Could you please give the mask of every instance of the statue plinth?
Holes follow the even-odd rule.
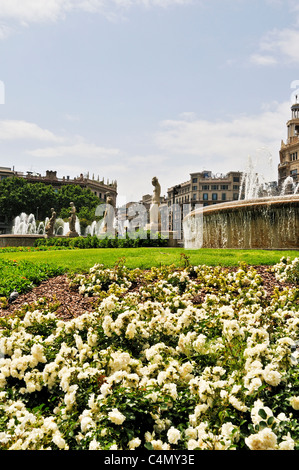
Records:
[[[66,237],[79,237],[79,234],[75,231],[69,231],[66,235]]]

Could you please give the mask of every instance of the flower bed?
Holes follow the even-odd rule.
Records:
[[[75,276],[70,281],[73,289],[80,289],[81,295],[97,297],[99,303],[94,312],[84,314],[69,321],[62,321],[55,313],[55,307],[41,299],[33,305],[24,306],[14,317],[1,319],[0,346],[3,356],[0,360],[0,449],[70,449],[169,450],[182,449],[299,450],[299,432],[298,359],[292,350],[298,338],[298,287],[286,285],[282,290],[276,289],[271,295],[264,289],[262,279],[253,269],[242,265],[237,270],[229,272],[219,267],[189,266],[179,270],[173,266],[146,271],[128,269],[120,262],[114,269],[106,269],[101,265],[94,265],[88,274]],[[195,304],[194,299],[204,292],[203,300]]]

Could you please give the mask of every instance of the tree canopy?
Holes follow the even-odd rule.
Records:
[[[33,183],[28,182],[25,178],[11,177],[5,179],[0,182],[0,214],[8,217],[11,221],[22,212],[30,213],[34,214],[37,220],[43,220],[51,215],[51,208],[54,208],[58,217],[66,218],[69,214],[70,201],[74,202],[79,219],[81,218],[80,213],[85,220],[89,222],[95,218],[95,209],[100,203],[99,198],[89,189],[82,188],[78,185],[71,185],[63,186],[59,189],[55,189],[50,185],[41,182]]]

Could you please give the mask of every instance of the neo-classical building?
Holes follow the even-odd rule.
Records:
[[[231,171],[226,174],[214,174],[210,171],[203,171],[201,172],[190,173],[190,178],[186,181],[169,188],[167,192],[167,204],[169,209],[170,219],[170,227],[175,231],[182,233],[182,223],[183,219],[190,210],[194,209],[196,205],[206,206],[239,199],[240,188],[242,176],[242,173],[238,171]]]
[[[179,205],[190,203],[192,208],[197,204],[201,204],[205,206],[239,199],[240,186],[242,173],[238,171],[232,171],[224,175],[222,174],[214,174],[210,171],[201,171],[203,172],[191,173],[190,175],[190,179],[187,181],[174,186],[168,189],[167,194],[168,206],[175,204],[181,204]]]
[[[299,103],[296,103],[290,107],[292,112],[291,119],[287,123],[287,140],[285,144],[283,140],[281,141],[280,156],[280,162],[278,166],[278,185],[281,190],[284,184],[290,182],[290,186],[293,186],[292,183],[298,183],[299,181]],[[292,191],[292,188],[289,189]]]
[[[82,188],[89,189],[102,201],[106,200],[108,194],[113,198],[115,204],[116,203],[117,193],[117,182],[113,180],[110,184],[109,181],[105,182],[104,179],[100,180],[98,176],[96,180],[94,176],[90,177],[88,172],[86,176],[81,173],[79,177],[71,178],[68,176],[64,176],[61,178],[57,178],[57,171],[47,170],[46,175],[42,176],[41,174],[28,171],[26,173],[18,172],[13,169],[6,167],[0,167],[0,181],[5,178],[13,176],[24,178],[30,183],[34,183],[41,182],[45,184],[50,184],[53,188],[57,190],[66,185],[78,185]]]
[[[79,177],[71,178],[68,176],[64,176],[61,178],[57,178],[57,171],[46,170],[46,175],[42,176],[41,174],[28,171],[25,173],[19,172],[7,167],[0,167],[0,181],[6,178],[16,176],[14,177],[25,178],[28,182],[33,184],[41,182],[52,186],[56,190],[60,189],[62,186],[71,185],[78,185],[82,188],[90,189],[99,199],[101,202],[105,202],[108,196],[109,195],[113,200],[116,205],[117,193],[117,182],[113,180],[110,184],[109,181],[105,182],[104,179],[100,180],[98,176],[95,180],[95,176],[89,177],[88,173],[85,177],[82,173]],[[11,221],[8,221],[5,217],[0,214],[0,233],[6,233],[10,228]]]

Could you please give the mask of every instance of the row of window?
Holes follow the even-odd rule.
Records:
[[[218,199],[218,193],[212,193],[211,198],[212,201],[217,201]],[[209,200],[209,194],[207,193],[203,193],[202,197],[203,201],[205,201]],[[222,193],[221,195],[221,199],[219,200],[225,201],[227,200],[227,196],[226,193]],[[239,194],[238,193],[234,193],[233,195],[233,199],[236,200],[239,198]],[[197,200],[197,194],[193,194],[193,200]]]
[[[233,178],[233,182],[238,182],[240,181],[240,177],[238,176],[234,176]],[[198,182],[198,178],[197,177],[193,177],[192,179],[192,183],[196,183]],[[209,176],[208,174],[207,176]]]
[[[214,201],[226,201],[227,199],[227,194],[223,192],[220,196],[218,193],[212,193],[210,196],[209,193],[203,193],[202,196],[202,200],[205,201],[211,200]],[[184,196],[186,197],[180,197],[175,200],[175,203],[178,204],[188,203],[189,201],[189,196]],[[192,201],[199,201],[200,199],[196,193],[193,193],[192,197]],[[238,200],[239,198],[239,193],[233,193],[233,200]],[[172,202],[170,199],[168,202],[168,206],[172,206]]]
[[[203,185],[201,186],[201,190],[205,191],[208,190],[229,190],[229,186],[228,184],[226,185]],[[192,191],[197,191],[197,184],[192,186]],[[233,190],[239,190],[239,186],[237,185],[233,185]],[[200,187],[198,187],[199,191],[200,189]]]

